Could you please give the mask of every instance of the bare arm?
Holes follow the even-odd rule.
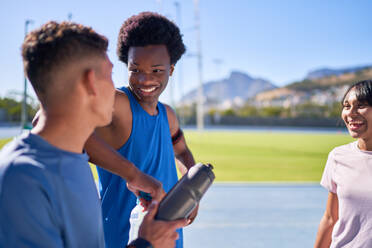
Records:
[[[178,143],[173,146],[174,148],[175,156],[178,161],[177,160],[177,164],[182,175],[186,174],[189,169],[194,165],[195,165],[195,161],[193,156],[191,152],[187,146],[186,142],[184,137],[181,137],[181,139]]]
[[[138,169],[128,160],[123,157],[109,145],[94,133],[93,133],[86,142],[85,147],[90,159],[89,160],[90,162],[100,166],[105,169],[111,172],[120,176],[128,182],[133,181],[136,176],[140,173]]]
[[[111,172],[120,176],[127,181],[128,188],[134,193],[138,196],[138,191],[150,193],[154,200],[160,201],[165,194],[161,182],[148,175],[143,173],[132,163],[121,155],[109,145],[94,133],[93,133],[85,144],[85,148],[90,158],[90,162],[91,162]]]
[[[325,212],[320,222],[317,235],[316,240],[314,247],[317,248],[327,248],[330,246],[332,239],[331,235],[333,230],[333,228],[338,219],[338,199],[337,194],[330,192],[329,193]]]
[[[195,165],[195,161],[193,156],[186,143],[185,137],[182,135],[173,145],[173,147],[176,159],[177,165],[181,174],[185,175],[190,168]],[[166,106],[167,114],[170,130],[171,135],[172,137],[178,132],[180,128],[178,120],[175,113],[174,112],[169,106],[165,105]],[[197,216],[199,205],[198,205],[190,215],[188,218],[189,222],[188,224],[191,224]]]
[[[186,174],[189,168],[190,169],[194,164],[195,166],[195,161],[193,156],[187,145],[185,138],[182,133],[182,135],[173,145],[175,156],[177,160],[177,165],[182,175]],[[168,119],[170,130],[171,136],[173,137],[178,131],[180,127],[179,124],[178,120],[175,113],[174,112],[170,107],[166,105]]]

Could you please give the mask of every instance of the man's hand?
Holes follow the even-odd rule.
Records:
[[[162,187],[162,183],[157,180],[151,176],[143,173],[139,170],[138,169],[135,175],[130,182],[128,180],[127,185],[128,189],[133,192],[136,196],[139,196],[139,191],[145,192],[150,194],[153,200],[160,202],[165,195],[165,192]],[[150,201],[146,201],[144,198],[140,198],[140,200],[145,210],[147,209],[150,203]]]
[[[178,232],[177,234],[176,229],[184,227],[187,223],[187,219],[183,219],[174,221],[163,221],[155,220],[154,218],[157,212],[158,208],[158,204],[156,201],[152,201],[152,204],[149,206],[147,215],[145,216],[143,221],[139,229],[138,237],[145,239],[151,243],[154,248],[175,248],[175,242],[179,237]]]

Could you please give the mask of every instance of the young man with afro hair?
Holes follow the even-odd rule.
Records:
[[[165,89],[177,62],[185,51],[179,28],[172,22],[163,16],[150,12],[143,12],[127,19],[121,27],[118,39],[117,53],[120,60],[127,65],[129,86],[117,89],[114,106],[113,121],[107,126],[96,129],[95,134],[89,141],[86,146],[87,151],[93,160],[103,163],[108,163],[111,159],[105,152],[105,144],[109,145],[134,164],[143,172],[152,176],[161,182],[165,191],[167,193],[178,180],[175,159],[177,159],[179,168],[182,175],[196,163],[187,145],[175,113],[168,105],[159,102],[159,97]],[[127,189],[125,181],[121,178],[103,169],[98,168],[101,190],[103,218],[105,233],[106,247],[123,247],[128,241],[128,235],[130,226],[129,219],[131,211],[136,205],[136,197]],[[176,247],[183,247],[183,240],[182,231],[180,228]],[[197,209],[189,217],[190,224],[196,216]],[[138,195],[138,191],[131,189]]]

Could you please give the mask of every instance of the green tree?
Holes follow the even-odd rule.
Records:
[[[308,103],[301,104],[296,106],[295,109],[296,112],[298,117],[310,117],[314,118],[325,117],[326,115],[327,109],[328,108],[324,105],[315,104],[311,102],[306,102]]]
[[[16,100],[8,97],[4,97],[6,98],[0,98],[0,109],[4,109],[6,113],[6,120],[4,121],[16,122],[20,122],[21,116],[22,102]],[[27,104],[26,109],[27,117],[27,121],[31,121],[37,110],[37,107],[32,106],[31,104]]]
[[[234,109],[229,108],[229,109],[224,110],[221,114],[223,116],[235,116],[237,115]]]
[[[284,109],[283,107],[271,106],[269,107],[264,107],[260,109],[260,116],[265,117],[280,117]]]
[[[342,106],[340,102],[335,102],[329,106],[327,106],[327,117],[340,117],[342,109]]]
[[[237,113],[239,116],[246,117],[254,117],[259,116],[259,112],[257,108],[253,106],[246,104],[248,105],[245,105],[239,109]]]

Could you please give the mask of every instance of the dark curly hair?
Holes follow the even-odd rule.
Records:
[[[142,12],[127,19],[121,27],[118,38],[117,53],[120,60],[126,64],[128,61],[128,52],[130,47],[135,46],[160,45],[162,44],[166,46],[170,57],[170,63],[175,65],[185,51],[185,46],[182,40],[182,36],[178,27],[171,21],[159,14],[152,12]]]
[[[56,68],[72,61],[86,57],[99,56],[104,56],[107,50],[108,44],[107,38],[95,32],[92,28],[70,22],[66,22],[58,23],[54,21],[50,21],[28,34],[25,39],[22,46],[22,54],[25,72],[33,87],[37,93],[45,93],[48,83],[52,81],[53,77],[53,72]]]

